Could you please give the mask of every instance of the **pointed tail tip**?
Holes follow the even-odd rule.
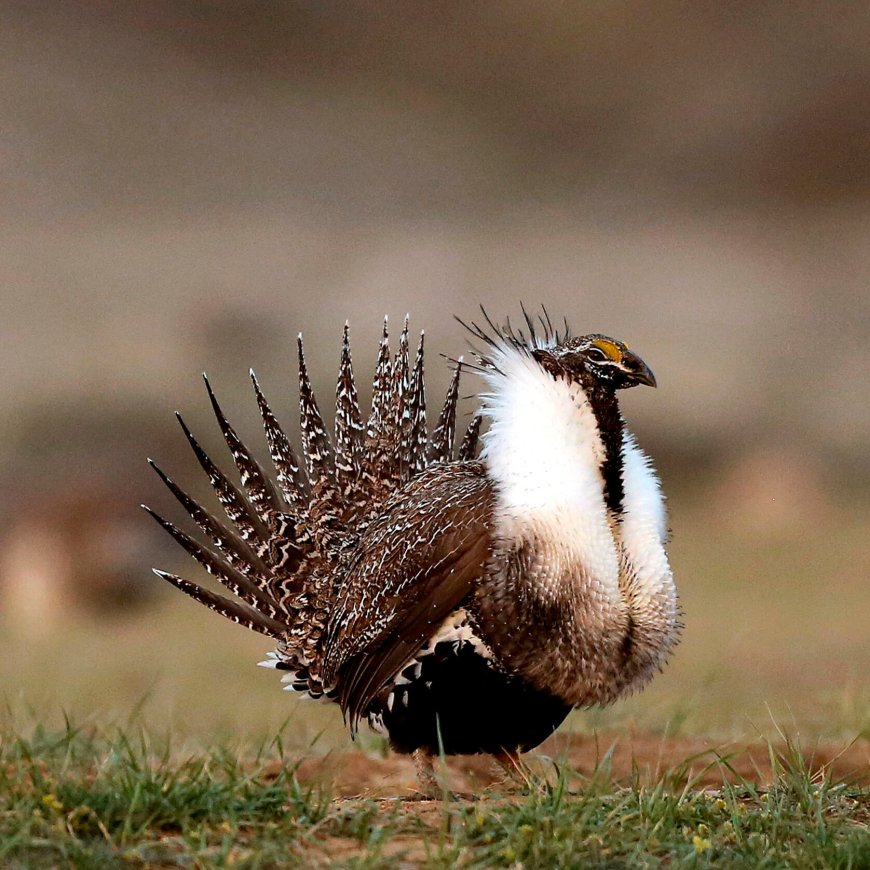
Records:
[[[209,378],[206,372],[202,372],[202,378],[206,388],[209,399],[213,407],[217,411],[217,399]]]
[[[176,411],[176,418],[185,436],[196,453],[198,450],[198,445],[195,438],[180,413]]]

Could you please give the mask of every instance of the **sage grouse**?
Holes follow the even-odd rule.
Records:
[[[656,381],[648,366],[621,342],[599,334],[573,336],[567,325],[555,330],[548,317],[526,318],[526,328],[469,325],[479,344],[471,368],[482,376],[488,390],[457,448],[455,436],[460,360],[432,431],[427,426],[422,335],[412,362],[406,322],[393,355],[385,322],[374,375],[372,407],[366,422],[361,415],[346,325],[336,393],[334,435],[330,438],[313,391],[298,337],[302,462],[251,373],[276,478],[265,472],[228,422],[206,380],[212,407],[240,477],[240,488],[221,471],[178,418],[232,525],[219,521],[155,466],[160,477],[213,545],[210,549],[148,508],[152,517],[233,595],[230,599],[162,570],[155,572],[194,599],[231,620],[273,638],[277,646],[263,665],[281,670],[288,690],[338,703],[354,735],[361,719],[386,735],[395,751],[415,754],[424,785],[431,785],[431,758],[436,754],[492,753],[507,763],[550,736],[573,707],[607,703],[644,684],[660,669],[677,639],[677,600],[665,548],[666,514],[656,475],[623,423],[616,390]]]

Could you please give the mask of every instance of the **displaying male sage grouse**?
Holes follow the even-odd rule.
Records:
[[[233,527],[218,521],[157,468],[159,475],[214,546],[209,549],[149,509],[163,528],[235,596],[228,598],[161,570],[156,574],[230,620],[274,638],[277,647],[262,664],[283,671],[288,690],[338,702],[354,734],[361,719],[387,735],[394,750],[415,754],[424,787],[432,789],[431,760],[437,754],[492,753],[506,762],[548,738],[572,708],[607,703],[648,682],[676,644],[678,607],[665,547],[666,516],[656,476],[622,421],[616,391],[656,380],[647,365],[621,342],[598,334],[578,336],[526,315],[526,328],[468,326],[480,345],[471,368],[482,376],[488,388],[457,450],[454,441],[460,364],[434,426],[429,432],[424,386],[423,335],[412,363],[406,323],[393,356],[385,323],[374,376],[372,407],[367,422],[361,417],[346,326],[337,387],[334,435],[330,438],[314,397],[299,337],[302,464],[251,373],[277,482],[262,469],[226,419],[206,381],[214,412],[240,476],[241,488],[225,477],[178,418]]]

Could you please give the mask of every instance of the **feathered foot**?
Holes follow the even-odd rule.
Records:
[[[434,765],[434,757],[423,749],[418,747],[413,753],[413,758],[418,781],[420,797],[424,799],[437,799],[442,795],[443,791],[435,774]]]
[[[473,793],[457,792],[447,789],[444,783],[437,777],[434,766],[436,757],[422,749],[418,749],[413,752],[413,756],[419,784],[419,790],[414,798],[421,800],[438,800],[443,799],[461,801],[472,801],[477,799]]]
[[[503,750],[502,752],[492,755],[494,760],[503,774],[505,774],[504,782],[520,786],[529,790],[532,790],[532,782],[530,777],[521,760],[519,752],[515,750]]]

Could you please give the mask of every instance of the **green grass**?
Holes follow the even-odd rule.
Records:
[[[78,728],[70,722],[57,731],[38,726],[25,735],[6,726],[0,738],[0,866],[5,868],[78,867],[217,867],[264,868],[292,866],[401,867],[654,867],[664,865],[782,868],[870,868],[870,791],[812,776],[792,744],[774,758],[775,781],[764,791],[738,777],[717,792],[703,791],[685,780],[689,762],[651,782],[617,783],[610,774],[607,755],[592,778],[583,779],[558,764],[548,778],[532,781],[530,790],[508,796],[490,792],[477,801],[416,802],[332,799],[327,790],[298,782],[296,764],[279,737],[259,745],[217,745],[205,752],[178,751],[169,738],[156,739],[140,727]]]

